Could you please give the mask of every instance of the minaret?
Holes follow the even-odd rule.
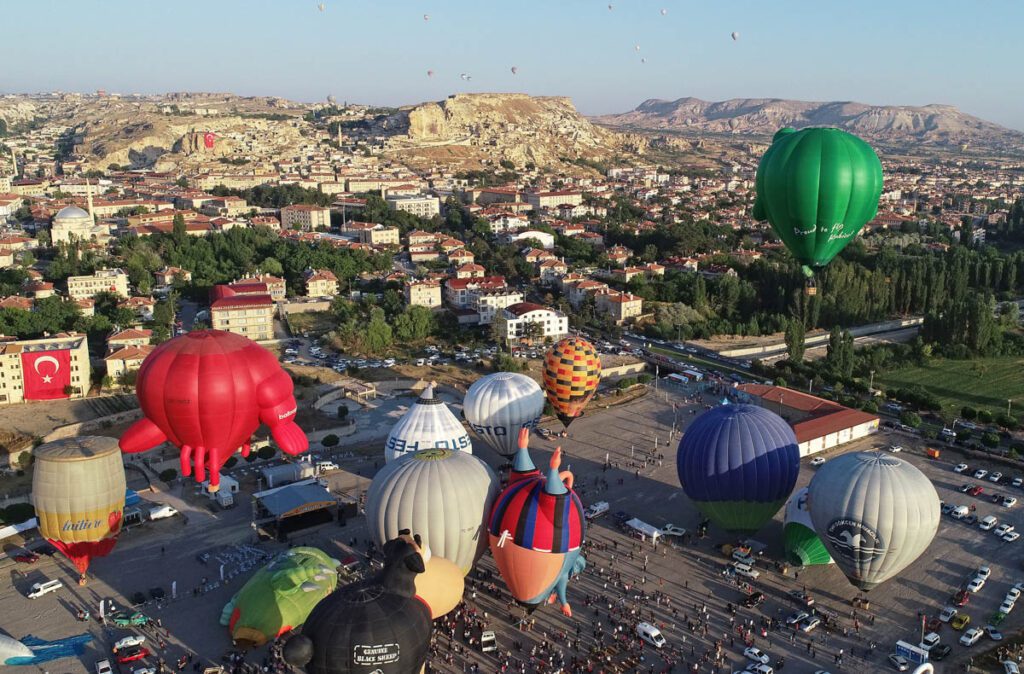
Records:
[[[87,196],[87,208],[92,224],[95,224],[95,218],[93,208],[93,199],[92,194],[91,185],[88,178],[86,178]]]
[[[18,166],[16,156],[13,148],[10,148],[10,152],[12,164],[12,176],[17,179],[18,176]]]

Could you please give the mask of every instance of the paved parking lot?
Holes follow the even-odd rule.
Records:
[[[666,659],[675,659],[681,672],[721,644],[722,668],[712,667],[713,656],[693,671],[740,671],[746,663],[737,626],[753,619],[753,641],[773,659],[785,658],[787,671],[885,671],[885,658],[897,638],[917,642],[920,628],[919,611],[934,617],[975,568],[985,562],[993,568],[990,580],[963,610],[982,626],[1013,584],[1024,579],[1021,563],[1024,541],[1004,543],[990,533],[944,516],[936,539],[924,556],[898,577],[870,593],[871,611],[859,611],[855,623],[851,601],[858,593],[833,565],[780,574],[771,561],[782,559],[781,513],[755,537],[768,545],[756,587],[768,600],[756,609],[738,608],[735,616],[726,609],[746,596],[720,573],[726,561],[717,546],[734,540],[714,528],[705,540],[654,549],[620,533],[610,516],[596,521],[588,530],[587,571],[570,584],[569,599],[575,615],[567,619],[552,605],[537,609],[529,633],[515,628],[501,581],[488,554],[482,560],[466,600],[497,634],[500,653],[510,651],[511,671],[554,671],[539,660],[563,658],[568,671],[573,657],[583,659],[603,634],[612,671],[664,671]],[[110,557],[94,561],[89,586],[78,588],[69,565],[49,557],[32,567],[4,562],[0,569],[0,629],[16,637],[60,638],[89,629],[98,639],[82,658],[51,664],[49,671],[88,672],[107,646],[125,631],[75,621],[76,608],[87,605],[95,616],[100,598],[112,598],[123,607],[132,593],[160,586],[170,595],[171,581],[177,581],[178,599],[143,608],[167,630],[165,659],[171,662],[188,649],[213,663],[231,646],[225,629],[216,624],[223,605],[246,576],[196,596],[192,590],[219,577],[218,568],[196,562],[196,554],[251,540],[247,497],[233,510],[212,513],[187,490],[144,496],[173,504],[188,516],[149,524],[126,535]],[[693,531],[699,516],[678,485],[673,461],[677,435],[669,440],[673,425],[681,429],[694,418],[678,392],[660,391],[620,407],[591,411],[572,425],[567,439],[533,439],[534,462],[543,466],[558,440],[564,449],[563,469],[572,469],[584,504],[601,500],[659,527],[669,522]],[[992,514],[1024,530],[1024,504],[1009,509],[955,491],[964,482],[978,482],[985,490],[1024,494],[1023,490],[953,473],[958,458],[924,459],[913,439],[900,437],[904,456],[931,477],[944,501],[977,505],[977,515]],[[784,618],[798,607],[785,597],[790,590],[805,589],[838,617],[836,627],[793,636],[784,628],[761,634],[762,620]],[[610,638],[614,624],[633,625],[641,618],[663,624],[668,646],[660,652],[644,646],[642,663]],[[452,645],[447,635],[438,635],[434,670],[456,672],[475,663],[488,673],[499,667],[495,655],[465,649],[461,626]],[[336,556],[345,556],[354,537],[357,551],[365,550],[365,524],[361,516],[344,527],[320,528],[297,542],[318,544]],[[363,490],[374,463],[354,463],[331,479],[351,494]],[[944,625],[939,633],[954,649],[939,671],[951,671],[992,642],[966,648],[954,643],[960,635]],[[37,600],[24,598],[27,587],[40,577],[63,579],[67,587]],[[841,448],[847,451],[891,444],[889,438],[879,435]],[[1024,609],[1007,617],[1003,631],[1020,629]],[[806,485],[815,471],[805,459],[797,487]],[[480,448],[477,453],[497,467],[499,459]],[[269,553],[283,548],[278,544],[262,544]],[[496,596],[488,589],[490,581],[499,588]],[[605,460],[618,467],[604,471]],[[835,660],[842,648],[842,668]],[[262,652],[249,658],[260,663]]]

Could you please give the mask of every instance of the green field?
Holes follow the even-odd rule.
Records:
[[[971,360],[955,360],[935,359],[926,367],[910,367],[891,373],[876,373],[875,384],[889,388],[919,385],[939,398],[943,406],[943,414],[958,414],[962,406],[969,406],[979,409],[989,409],[993,414],[1006,411],[1008,398],[1013,401],[1012,411],[1016,417],[1024,413],[1024,358],[1009,356]]]

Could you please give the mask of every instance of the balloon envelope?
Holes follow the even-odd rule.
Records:
[[[795,492],[786,504],[783,533],[784,543],[787,559],[792,563],[804,566],[827,564],[833,563],[829,552],[815,531],[807,506],[807,487]]]
[[[109,555],[121,530],[126,488],[123,461],[115,438],[92,436],[82,436],[60,440],[42,445],[33,450],[34,462],[32,499],[41,533],[72,561],[83,576],[92,557]]]
[[[815,528],[836,563],[856,587],[868,591],[899,573],[920,556],[934,538],[940,519],[940,503],[936,490],[930,480],[913,465],[895,456],[878,452],[855,452],[834,458],[819,468],[809,486],[808,505]]]
[[[738,40],[739,36],[739,33],[737,32],[733,32],[731,33],[731,37],[734,41]]]
[[[756,199],[753,214],[756,219],[768,221],[796,259],[808,269],[825,265],[860,232],[862,226],[875,217],[883,185],[882,168],[875,151],[863,140],[842,130],[831,128],[808,128],[801,130],[783,129],[776,133],[772,144],[761,158],[756,175]]]
[[[793,431],[785,420],[769,410],[752,405],[730,405],[718,406],[702,414],[688,428],[680,442],[677,454],[677,472],[684,491],[702,512],[717,525],[730,532],[754,532],[774,516],[793,490],[799,471],[799,450]]]
[[[220,623],[228,627],[233,640],[244,641],[257,647],[303,624],[315,605],[336,589],[338,580],[337,569],[340,563],[319,549],[310,547],[296,547],[280,554],[253,575],[225,606]]]
[[[375,543],[379,545],[398,536],[402,530],[415,531],[432,554],[453,561],[466,575],[482,554],[486,543],[484,528],[498,489],[497,478],[488,466],[478,458],[466,453],[445,449],[431,449],[404,455],[385,465],[375,476],[367,492],[366,508],[367,526]]]
[[[546,395],[556,414],[566,427],[577,417],[580,416],[597,389],[601,374],[601,362],[599,354],[590,342],[580,337],[569,337],[558,342],[546,353],[543,374],[543,382]]]
[[[521,428],[535,428],[543,411],[545,396],[541,388],[532,378],[518,373],[500,372],[480,377],[467,391],[464,401],[464,414],[470,426],[490,447],[503,456],[512,456],[518,449],[517,439]]]
[[[434,555],[425,563],[425,571],[415,577],[416,594],[426,604],[430,611],[432,619],[436,619],[445,615],[455,608],[461,600],[464,592],[465,583],[463,571],[452,562],[440,556]]]
[[[389,462],[402,455],[426,449],[449,449],[472,453],[472,444],[466,430],[441,399],[435,396],[434,385],[429,385],[423,392],[420,397],[394,426],[387,439],[385,447],[385,461]]]

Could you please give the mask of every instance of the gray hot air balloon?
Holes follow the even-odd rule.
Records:
[[[487,546],[486,521],[492,507],[498,488],[496,476],[484,462],[470,454],[446,449],[433,449],[405,455],[385,465],[374,477],[367,494],[366,508],[367,524],[374,541],[379,545],[393,538],[403,529],[414,530],[433,554],[455,563],[466,575]]]
[[[829,461],[820,468],[809,485],[808,506],[815,529],[836,563],[856,587],[868,591],[899,573],[920,556],[935,537],[940,517],[940,502],[932,482],[910,463],[891,455],[878,452],[858,452],[843,455]]]
[[[512,456],[517,452],[519,431],[523,428],[535,428],[543,411],[545,396],[539,385],[531,378],[519,373],[500,372],[481,377],[468,389],[464,401],[464,414],[470,426],[486,443],[502,456]]]
[[[402,455],[426,449],[444,448],[456,450],[472,454],[472,445],[468,433],[462,424],[440,399],[436,397],[434,391],[435,386],[433,383],[426,387],[420,397],[392,428],[385,445],[385,461],[389,462]],[[389,536],[385,541],[395,536]]]

